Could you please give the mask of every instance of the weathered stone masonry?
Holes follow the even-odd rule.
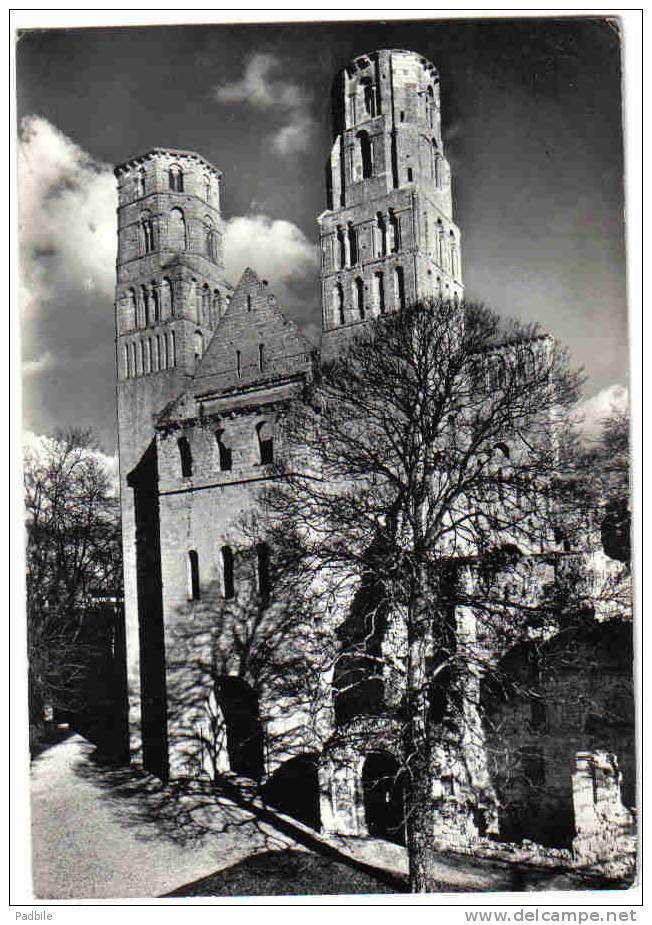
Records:
[[[338,679],[327,673],[320,679],[321,701],[316,711],[243,660],[243,612],[275,606],[268,586],[269,550],[243,533],[242,518],[273,471],[269,465],[280,451],[277,418],[313,374],[319,355],[284,315],[264,280],[248,269],[234,289],[224,277],[219,170],[192,152],[156,148],[116,168],[119,200],[116,305],[116,363],[132,757],[161,778],[231,773],[262,780],[278,804],[325,831],[403,839],[401,789],[391,783],[400,766],[399,732],[381,706],[396,697],[389,684],[344,708],[333,696]],[[463,295],[460,231],[454,222],[451,173],[442,142],[439,75],[432,64],[413,51],[383,50],[356,58],[337,76],[333,90],[333,145],[328,166],[328,207],[318,218],[321,259],[322,357],[332,356],[358,327],[424,296],[459,300]],[[605,735],[579,718],[554,718],[554,697],[573,700],[573,681],[584,699],[602,703],[593,669],[560,679],[541,678],[542,698],[551,700],[542,752],[542,726],[531,725],[531,703],[514,698],[490,703],[499,732],[489,741],[476,715],[469,716],[466,752],[455,757],[442,749],[431,792],[439,807],[436,837],[441,843],[468,844],[481,833],[567,845],[592,858],[613,850],[614,838],[632,822],[621,801],[618,763],[625,769],[628,806],[633,800],[633,741],[627,696],[628,658],[608,664],[609,690],[622,692]],[[381,649],[402,646],[400,623],[390,619],[375,644]],[[456,614],[459,637],[480,646],[471,614]],[[354,619],[350,601],[343,601],[338,630]],[[480,678],[467,680],[480,697]]]

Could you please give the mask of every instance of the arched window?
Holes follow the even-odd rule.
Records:
[[[261,465],[268,465],[272,463],[274,458],[273,447],[273,433],[271,425],[266,421],[256,424],[256,430],[259,454],[259,460]]]
[[[259,344],[258,349],[258,363],[259,371],[263,372],[265,369],[265,349],[264,344]]]
[[[181,467],[181,474],[183,478],[192,477],[192,457],[190,444],[186,436],[181,436],[177,442]]]
[[[437,220],[436,235],[436,258],[439,265],[443,267],[444,265],[444,231],[442,223],[440,219]]]
[[[155,337],[150,339],[150,346],[152,366],[152,372],[158,372],[160,367],[159,364],[158,339],[159,338]]]
[[[451,244],[450,252],[451,254],[451,273],[454,278],[457,278],[459,274],[459,265],[458,252],[457,247],[454,241]]]
[[[212,194],[212,189],[211,178],[208,176],[204,178],[204,193],[206,201],[210,203],[211,198]]]
[[[364,284],[362,278],[356,277],[354,281],[354,296],[357,312],[360,319],[363,320],[365,316],[364,295]]]
[[[361,85],[363,92],[363,97],[365,112],[371,117],[375,117],[377,113],[376,98],[376,90],[371,78],[366,77],[361,80]]]
[[[358,263],[359,259],[357,233],[357,231],[351,222],[349,222],[347,228],[349,259],[350,266]]]
[[[131,327],[138,327],[138,310],[136,293],[134,289],[131,287],[128,291],[128,311],[129,315],[128,324]]]
[[[210,317],[211,295],[208,284],[204,284],[201,291],[201,312],[200,323],[208,325],[210,322]]]
[[[219,458],[219,463],[220,471],[230,471],[232,468],[232,449],[225,430],[221,429],[215,433],[218,448]]]
[[[240,350],[236,350],[236,373],[238,378],[242,378],[242,359]]]
[[[151,294],[153,322],[160,322],[160,312],[159,293],[154,283],[152,283]]]
[[[164,335],[160,334],[157,337],[157,350],[159,362],[159,367],[162,371],[167,369],[167,355]]]
[[[187,555],[188,598],[191,600],[196,600],[200,599],[200,591],[199,570],[198,555],[196,550],[190,550]]]
[[[183,173],[181,169],[178,165],[173,165],[168,169],[169,188],[171,191],[180,192],[184,191]]]
[[[211,218],[207,216],[204,221],[205,249],[206,256],[207,256],[214,261],[217,259],[217,238]]]
[[[343,289],[341,283],[337,282],[334,289],[334,300],[336,319],[341,326],[345,323],[344,310],[344,298]]]
[[[145,365],[144,372],[149,374],[152,370],[151,341],[149,338],[144,342],[145,350]]]
[[[186,250],[187,246],[186,226],[184,215],[181,209],[175,208],[170,211],[168,221],[168,244],[170,249],[176,251],[181,251]]]
[[[193,278],[188,282],[186,291],[187,295],[187,303],[188,313],[194,320],[199,321],[198,311],[197,290],[197,281]]]
[[[258,591],[263,601],[268,602],[271,587],[270,583],[269,556],[269,549],[267,543],[261,542],[256,545],[257,569],[257,577]]]
[[[207,254],[211,260],[216,261],[218,258],[218,237],[215,231],[212,228],[207,235]]]
[[[385,310],[384,276],[382,272],[377,272],[374,274],[375,290],[375,298],[377,310],[379,314],[383,314]]]
[[[139,344],[138,358],[138,362],[139,372],[142,376],[146,371],[145,358],[145,346],[142,340]]]
[[[213,314],[213,325],[217,324],[222,314],[221,309],[222,302],[221,297],[219,290],[215,289],[213,293],[213,300],[212,304]]]
[[[395,292],[397,305],[402,309],[405,308],[405,297],[404,274],[403,267],[396,267],[394,272],[395,280]]]
[[[371,141],[367,132],[362,131],[357,134],[357,138],[359,146],[360,158],[362,169],[362,179],[372,178],[373,172],[373,154]]]
[[[141,286],[142,325],[146,326],[151,322],[149,292],[146,286]]]
[[[389,214],[390,244],[390,249],[392,253],[397,253],[400,249],[400,222],[394,211],[390,209]]]
[[[131,376],[128,346],[123,344],[123,377],[128,380]]]
[[[376,244],[376,257],[383,257],[387,255],[387,227],[383,214],[378,211],[376,218],[375,238]]]
[[[433,140],[433,175],[435,182],[436,189],[442,189],[443,173],[443,166],[442,157],[436,152]]]
[[[154,228],[152,219],[149,212],[146,212],[141,215],[140,226],[140,231],[141,253],[146,254],[153,252],[155,247],[154,236]]]
[[[434,127],[434,118],[435,104],[434,91],[432,85],[429,85],[426,92],[426,120],[429,127]]]
[[[169,331],[168,356],[168,367],[173,369],[176,365],[176,336],[174,331]]]
[[[136,190],[136,197],[141,197],[145,195],[146,191],[145,174],[145,170],[141,167],[138,171],[135,178]]]
[[[202,332],[197,329],[194,334],[194,356],[195,366],[198,365],[203,355],[204,349],[204,338]]]
[[[246,299],[246,303],[247,311],[250,312],[252,308],[252,298],[250,293],[247,293]]]
[[[130,346],[131,362],[131,366],[133,373],[134,378],[139,375],[139,371],[137,365],[137,356],[136,345],[133,341]]]
[[[343,269],[346,265],[346,250],[345,237],[342,228],[338,226],[336,235],[337,237],[337,269]]]
[[[429,231],[429,224],[428,213],[424,211],[423,216],[424,243],[426,252],[429,252],[430,248]]]
[[[161,286],[161,315],[164,320],[170,317],[174,314],[172,300],[172,287],[169,278],[163,278]]]
[[[221,547],[222,573],[223,593],[224,599],[232,599],[235,597],[234,564],[234,557],[231,547],[225,545]]]

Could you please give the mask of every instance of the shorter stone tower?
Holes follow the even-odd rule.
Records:
[[[220,208],[221,172],[197,154],[158,147],[115,168],[118,185],[118,246],[115,312],[118,381],[117,388],[128,666],[132,690],[139,671],[138,609],[141,613],[141,633],[148,620],[158,621],[160,590],[157,537],[150,530],[149,519],[155,515],[156,459],[153,449],[153,420],[185,387],[197,368],[231,294],[223,274],[223,229]],[[132,729],[139,727],[140,708],[132,697]]]
[[[453,221],[450,168],[445,157],[441,133],[438,72],[430,62],[412,51],[383,50],[356,58],[337,76],[333,90],[333,126],[335,138],[328,168],[328,209],[318,218],[320,224],[323,343],[326,353],[334,349],[342,328],[365,321],[424,297],[459,298],[463,294],[459,230]]]

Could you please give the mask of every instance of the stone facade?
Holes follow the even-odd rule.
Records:
[[[333,88],[334,140],[328,167],[328,209],[319,216],[321,261],[323,352],[334,350],[344,330],[424,297],[460,298],[463,294],[460,232],[453,220],[451,173],[444,151],[441,133],[439,76],[432,64],[414,52],[383,50],[357,59],[339,74]]]
[[[405,840],[398,729],[391,714],[397,695],[387,674],[350,701],[338,695],[338,676],[319,662],[325,651],[331,655],[343,634],[360,632],[353,600],[343,599],[336,626],[312,614],[282,614],[271,593],[273,558],[248,518],[260,489],[273,477],[272,462],[283,451],[278,418],[315,372],[320,356],[283,312],[263,279],[247,268],[234,290],[223,276],[220,172],[195,153],[155,149],[116,168],[119,189],[116,307],[119,437],[132,756],[161,778],[232,774],[261,781],[277,803],[327,832]],[[383,314],[430,295],[458,301],[463,295],[460,232],[453,220],[451,176],[441,137],[439,77],[431,63],[413,52],[384,50],[357,58],[338,75],[333,89],[334,139],[328,170],[328,209],[319,216],[323,335],[321,358],[334,354],[350,333]],[[470,695],[464,740],[453,747],[442,744],[432,776],[432,798],[438,809],[434,838],[443,845],[464,845],[484,834],[548,839],[545,818],[582,806],[579,822],[561,840],[585,852],[624,818],[616,795],[620,779],[613,761],[604,798],[592,816],[587,808],[586,767],[605,767],[613,750],[630,766],[634,741],[594,739],[551,732],[549,762],[560,787],[549,793],[537,831],[518,831],[500,815],[501,799],[528,811],[530,797],[501,764],[499,732],[483,727],[477,707],[481,697],[481,679],[472,673],[465,680]],[[524,714],[532,705],[513,698],[493,704],[501,734],[516,737],[522,764],[528,745],[522,734]],[[507,657],[509,638],[487,639],[477,633],[472,613],[454,614],[458,643]],[[544,581],[543,548],[529,551],[518,579],[526,590]],[[389,617],[374,644],[383,652],[402,650],[401,621]],[[553,680],[540,695],[554,702]],[[629,676],[625,662],[614,673]]]

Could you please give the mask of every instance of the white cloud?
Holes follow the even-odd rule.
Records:
[[[280,65],[281,61],[272,54],[257,53],[252,56],[247,63],[243,77],[239,81],[215,87],[215,98],[221,103],[247,103],[258,108],[282,107],[291,109],[301,107],[306,101],[299,85],[291,82],[271,79],[269,74]]]
[[[271,288],[282,304],[288,300],[292,300],[291,287],[297,284],[306,283],[314,278],[318,260],[316,247],[295,224],[282,220],[274,220],[263,214],[234,217],[227,222],[225,232],[225,266],[227,278],[236,283],[246,266],[251,266],[261,277],[269,280]]]
[[[308,117],[298,113],[289,124],[284,126],[270,138],[272,148],[277,153],[284,156],[306,152],[310,145],[311,137],[316,127],[316,122]]]
[[[247,63],[243,77],[238,81],[215,88],[215,99],[223,103],[243,103],[261,109],[274,108],[283,109],[289,114],[289,122],[267,136],[268,143],[274,153],[280,156],[286,157],[307,151],[316,125],[315,121],[310,117],[308,108],[309,100],[298,84],[287,81],[272,79],[269,74],[280,66],[280,60],[271,54],[254,54]]]
[[[115,218],[115,184],[111,168],[98,162],[41,116],[27,116],[21,122],[18,150],[19,214],[22,272],[22,309],[28,315],[39,310],[46,303],[64,292],[88,299],[89,293],[112,300],[116,243]]]
[[[578,427],[585,438],[591,440],[600,436],[602,421],[614,411],[627,411],[629,407],[629,396],[627,386],[617,383],[601,390],[593,397],[582,402],[578,410]]]

